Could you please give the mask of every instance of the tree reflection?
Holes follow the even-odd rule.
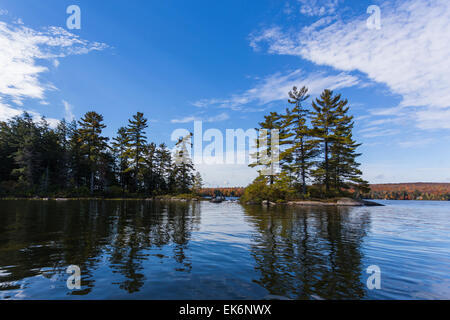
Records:
[[[288,207],[266,208],[261,213],[261,207],[247,206],[245,211],[250,221],[258,231],[254,237],[252,247],[252,254],[256,262],[256,268],[262,276],[256,282],[265,288],[273,295],[287,297],[293,299],[309,299],[313,298],[336,299],[359,299],[363,297],[365,292],[361,279],[362,271],[362,260],[361,245],[369,226],[369,213],[362,208],[332,207]]]
[[[69,265],[78,265],[82,271],[82,291],[67,291],[67,294],[85,295],[91,292],[96,284],[95,271],[106,264],[113,273],[121,276],[119,281],[115,282],[119,287],[129,293],[138,292],[142,287],[146,279],[143,263],[149,260],[150,255],[159,260],[166,258],[167,254],[151,254],[152,250],[165,247],[172,248],[172,252],[169,256],[174,262],[176,271],[191,272],[191,263],[189,255],[186,251],[192,233],[200,222],[200,213],[197,203],[167,203],[156,201],[66,201],[62,202],[48,201],[2,201],[2,214],[0,214],[0,291],[24,289],[21,280],[39,275],[61,281],[62,286],[67,278],[66,269]]]

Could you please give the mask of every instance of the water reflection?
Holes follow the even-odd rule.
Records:
[[[2,201],[2,213],[0,217],[0,290],[25,290],[26,286],[20,284],[21,280],[41,275],[56,282],[67,278],[66,269],[68,265],[79,265],[82,271],[82,290],[69,292],[76,295],[85,295],[90,293],[95,285],[94,271],[106,267],[114,273],[121,275],[123,280],[114,283],[129,293],[138,292],[143,285],[145,278],[143,263],[149,259],[150,249],[168,247],[173,251],[169,254],[156,254],[152,257],[160,260],[169,256],[175,260],[175,271],[180,272],[190,272],[192,267],[190,259],[185,252],[192,233],[200,222],[200,212],[197,203],[167,203],[148,201],[71,201],[67,202],[15,201]]]
[[[198,203],[143,201],[0,201],[0,299],[254,299],[277,298],[304,299],[446,299],[449,295],[449,203],[396,202],[384,207],[352,208],[318,207],[305,208],[279,207],[271,208],[243,207],[236,203],[213,204],[208,202]],[[373,264],[378,265],[382,271],[382,290],[368,290],[366,267]],[[65,284],[68,277],[66,270],[69,265],[78,265],[81,270],[81,290],[70,291]]]
[[[296,299],[358,299],[363,298],[365,294],[364,281],[361,281],[362,269],[362,243],[370,224],[369,213],[364,211],[355,212],[352,208],[323,207],[301,208],[283,207],[266,209],[261,214],[261,207],[245,207],[245,212],[258,231],[253,235],[252,254],[256,262],[256,269],[260,271],[261,277],[256,281],[273,295]]]

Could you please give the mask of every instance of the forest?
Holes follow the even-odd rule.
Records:
[[[330,90],[325,89],[320,96],[308,104],[304,101],[309,99],[308,88],[304,87],[300,89],[294,87],[289,93],[288,102],[290,106],[282,113],[272,112],[264,117],[264,121],[260,122],[258,130],[264,130],[264,143],[258,142],[267,149],[252,155],[257,161],[249,166],[259,168],[259,175],[251,185],[247,187],[242,198],[245,202],[258,202],[263,200],[282,201],[297,199],[330,198],[342,196],[351,196],[358,198],[370,190],[367,182],[361,178],[362,174],[357,159],[361,154],[356,151],[360,144],[355,141],[352,133],[354,125],[353,116],[349,114],[348,100]],[[279,170],[274,169],[273,153],[278,155]],[[272,145],[272,139],[277,139],[280,143]],[[278,132],[277,137],[273,137],[273,132]]]
[[[371,199],[400,200],[439,200],[450,201],[450,183],[400,183],[398,184],[375,184],[371,185],[371,191],[365,195],[366,198]]]
[[[112,140],[102,134],[105,127],[103,116],[91,110],[78,121],[68,122],[64,120],[60,121],[55,129],[51,127],[44,117],[37,121],[29,114],[24,113],[9,120],[0,122],[0,197],[83,197],[94,196],[117,197],[133,197],[188,193],[201,188],[201,175],[196,173],[188,152],[187,139],[180,139],[176,145],[176,150],[173,154],[165,144],[157,145],[147,141],[146,131],[148,125],[143,113],[138,112],[128,122],[127,126],[120,128]]]

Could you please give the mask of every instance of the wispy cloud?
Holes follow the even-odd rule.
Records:
[[[222,113],[216,116],[206,117],[188,116],[188,117],[177,119],[173,119],[172,118],[171,123],[188,123],[196,121],[201,121],[210,123],[214,122],[218,122],[227,120],[231,117],[226,113]]]
[[[72,55],[86,54],[92,51],[104,50],[108,45],[101,43],[84,40],[60,27],[49,27],[40,31],[29,28],[20,23],[12,23],[0,22],[0,97],[9,101],[9,103],[0,105],[0,114],[5,116],[20,112],[20,107],[15,113],[12,105],[22,106],[25,99],[38,99],[45,103],[45,92],[51,90],[57,90],[53,84],[46,82],[41,79],[41,75],[49,70],[44,61],[51,62],[56,68],[59,64],[56,59]]]
[[[74,114],[73,113],[73,108],[67,101],[63,100],[62,102],[64,106],[65,112],[65,119],[69,121],[73,121],[75,118]]]
[[[377,127],[368,127],[370,128],[366,128],[359,131],[362,135],[362,137],[367,138],[375,138],[379,137],[395,135],[401,132],[399,129],[384,129]]]
[[[328,14],[333,14],[336,10],[339,5],[340,0],[297,0],[301,4],[300,11],[301,13],[308,16],[322,16]]]
[[[362,15],[352,20],[319,20],[319,24],[302,28],[296,33],[285,31],[278,27],[270,28],[252,36],[250,45],[257,48],[263,43],[268,44],[268,51],[275,54],[294,55],[321,65],[326,65],[345,72],[360,71],[376,82],[386,84],[393,93],[401,95],[403,99],[399,107],[404,109],[402,113],[413,113],[419,128],[450,128],[450,58],[450,41],[446,41],[450,27],[450,2],[446,0],[411,0],[388,2],[381,7],[381,30],[369,30],[366,25],[367,14]],[[405,109],[411,106],[419,109]],[[432,119],[440,120],[432,123]]]
[[[203,99],[193,103],[194,106],[201,107],[209,107],[228,108],[234,110],[242,110],[246,105],[251,104],[262,106],[275,101],[286,100],[288,92],[295,86],[301,86],[306,85],[309,89],[311,94],[318,94],[326,88],[333,90],[336,89],[355,86],[359,84],[359,80],[357,77],[344,72],[334,75],[328,75],[324,73],[313,73],[307,74],[300,70],[297,70],[286,73],[277,73],[269,76],[261,80],[253,88],[249,89],[242,93],[230,95],[232,97],[221,99],[217,98],[209,99]],[[261,109],[253,109],[258,112]]]

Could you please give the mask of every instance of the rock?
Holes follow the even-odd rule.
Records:
[[[375,202],[371,201],[363,200],[364,205],[367,206],[383,206],[385,205]]]
[[[275,206],[277,204],[274,202],[269,202],[270,207],[271,206]]]
[[[263,206],[268,206],[269,205],[269,201],[267,200],[263,200],[262,203]]]
[[[349,198],[340,198],[336,203],[336,205],[341,206],[363,206],[364,204],[363,202],[359,201]]]

